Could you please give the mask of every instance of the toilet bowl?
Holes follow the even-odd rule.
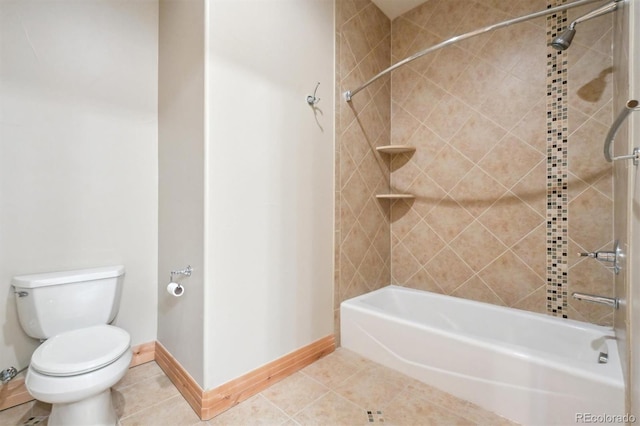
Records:
[[[38,400],[53,404],[48,424],[53,426],[62,425],[113,425],[117,423],[117,416],[111,401],[110,388],[126,374],[132,358],[129,333],[111,325],[98,325],[59,334],[46,341],[35,351],[25,381],[28,392]]]
[[[32,396],[38,400],[52,404],[49,426],[61,426],[116,425],[118,420],[112,403],[110,388],[125,375],[132,359],[130,336],[126,331],[111,325],[118,312],[125,267],[119,265],[79,270],[43,273],[13,277],[12,282],[20,324],[27,335],[44,342],[33,353],[25,381],[26,388]]]

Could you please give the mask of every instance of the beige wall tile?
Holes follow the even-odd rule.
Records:
[[[456,149],[447,144],[436,156],[432,165],[426,173],[432,179],[441,187],[446,191],[450,191],[473,167],[473,163],[470,161]]]
[[[478,167],[474,167],[449,193],[451,197],[475,217],[479,216],[483,213],[498,199],[507,192],[506,188]]]
[[[447,295],[452,292],[466,281],[473,275],[473,271],[454,251],[449,248],[445,248],[428,263],[425,268]]]
[[[612,240],[612,229],[611,224],[613,220],[612,216],[613,210],[612,201],[601,193],[593,189],[589,188],[574,200],[569,203],[569,212],[570,216],[569,227],[569,234],[572,239],[581,246],[593,251],[603,246],[607,243]]]
[[[373,265],[375,257],[366,244],[374,244],[376,252],[394,274],[391,282],[486,301],[502,302],[532,311],[545,312],[547,175],[546,93],[546,20],[542,18],[459,43],[394,71],[385,90],[375,89],[375,109],[368,91],[356,102],[341,108],[340,120],[348,122],[359,115],[360,137],[351,129],[339,143],[355,140],[341,164],[342,184],[348,185],[342,199],[349,209],[342,208],[342,234],[350,263]],[[612,117],[610,62],[611,19],[605,17],[606,25],[589,25],[578,44],[569,51],[569,150],[570,252],[581,250],[584,244],[591,250],[610,241],[612,236],[595,229],[593,218],[607,224],[611,219],[611,168],[601,162],[601,140]],[[387,25],[373,9],[347,8],[358,20],[341,45],[360,52],[360,57],[343,53],[346,68],[364,60],[355,72],[340,68],[340,75],[358,85],[360,76],[374,72],[374,55],[380,67],[386,53],[395,61],[458,32],[546,8],[544,0],[516,0],[507,3],[496,0],[481,2],[430,0]],[[391,191],[412,193],[417,197],[409,202],[378,202],[382,212],[377,214],[367,200],[374,186],[382,188],[384,164],[390,164],[388,182]],[[416,146],[415,154],[383,158],[377,169],[370,148],[382,141]],[[381,271],[347,270],[348,283],[354,291]],[[361,41],[350,40],[366,23],[372,30],[366,37],[368,52]],[[606,312],[587,313],[571,308],[571,313],[584,318],[604,319]],[[353,227],[367,238],[346,241]],[[457,275],[445,271],[452,263],[460,267]],[[374,47],[377,41],[385,48]]]
[[[466,104],[456,97],[451,95],[446,95],[442,97],[424,123],[439,136],[446,141],[450,140],[453,136],[458,131],[471,115],[471,111]]]
[[[469,280],[455,290],[451,295],[455,297],[459,297],[463,298],[491,304],[504,306],[504,303],[479,277],[475,276]]]
[[[502,243],[484,226],[479,221],[474,221],[471,225],[466,228],[456,239],[451,242],[449,247],[457,253],[473,271],[477,273],[500,256],[507,250],[507,246]]]
[[[507,306],[513,306],[519,301],[531,293],[545,284],[545,281],[538,276],[530,269],[516,256],[512,252],[508,251],[485,269],[479,273],[479,277],[505,302]]]
[[[541,215],[529,207],[512,193],[508,192],[495,203],[482,215],[478,219],[489,231],[499,239],[508,247],[510,247],[534,229],[544,222],[545,218]]]
[[[462,154],[475,163],[479,162],[490,150],[504,138],[506,134],[506,130],[489,120],[483,115],[475,111],[471,111],[471,114],[468,120],[454,136],[450,142],[452,146],[458,149]]]
[[[472,223],[474,219],[472,215],[458,203],[450,199],[444,199],[433,208],[424,218],[434,231],[445,241],[451,241],[459,235],[466,227]]]

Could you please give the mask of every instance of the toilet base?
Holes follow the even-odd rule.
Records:
[[[86,426],[90,425],[101,426],[115,426],[118,419],[112,403],[111,392],[110,388],[96,395],[77,402],[67,403],[53,403],[48,422],[48,426]]]

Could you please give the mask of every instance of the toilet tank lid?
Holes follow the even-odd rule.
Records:
[[[117,277],[124,274],[125,270],[124,265],[109,266],[86,269],[65,271],[44,273],[17,276],[12,279],[12,286],[19,288],[35,288],[45,286],[55,285],[85,281],[89,281]]]

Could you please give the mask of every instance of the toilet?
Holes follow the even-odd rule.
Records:
[[[53,404],[48,424],[54,426],[116,425],[118,420],[111,398],[111,388],[127,373],[132,357],[129,334],[123,329],[110,325],[118,312],[124,274],[124,266],[114,266],[68,271],[17,276],[12,279],[20,324],[27,335],[44,341],[33,353],[25,381],[26,389],[37,400]]]

